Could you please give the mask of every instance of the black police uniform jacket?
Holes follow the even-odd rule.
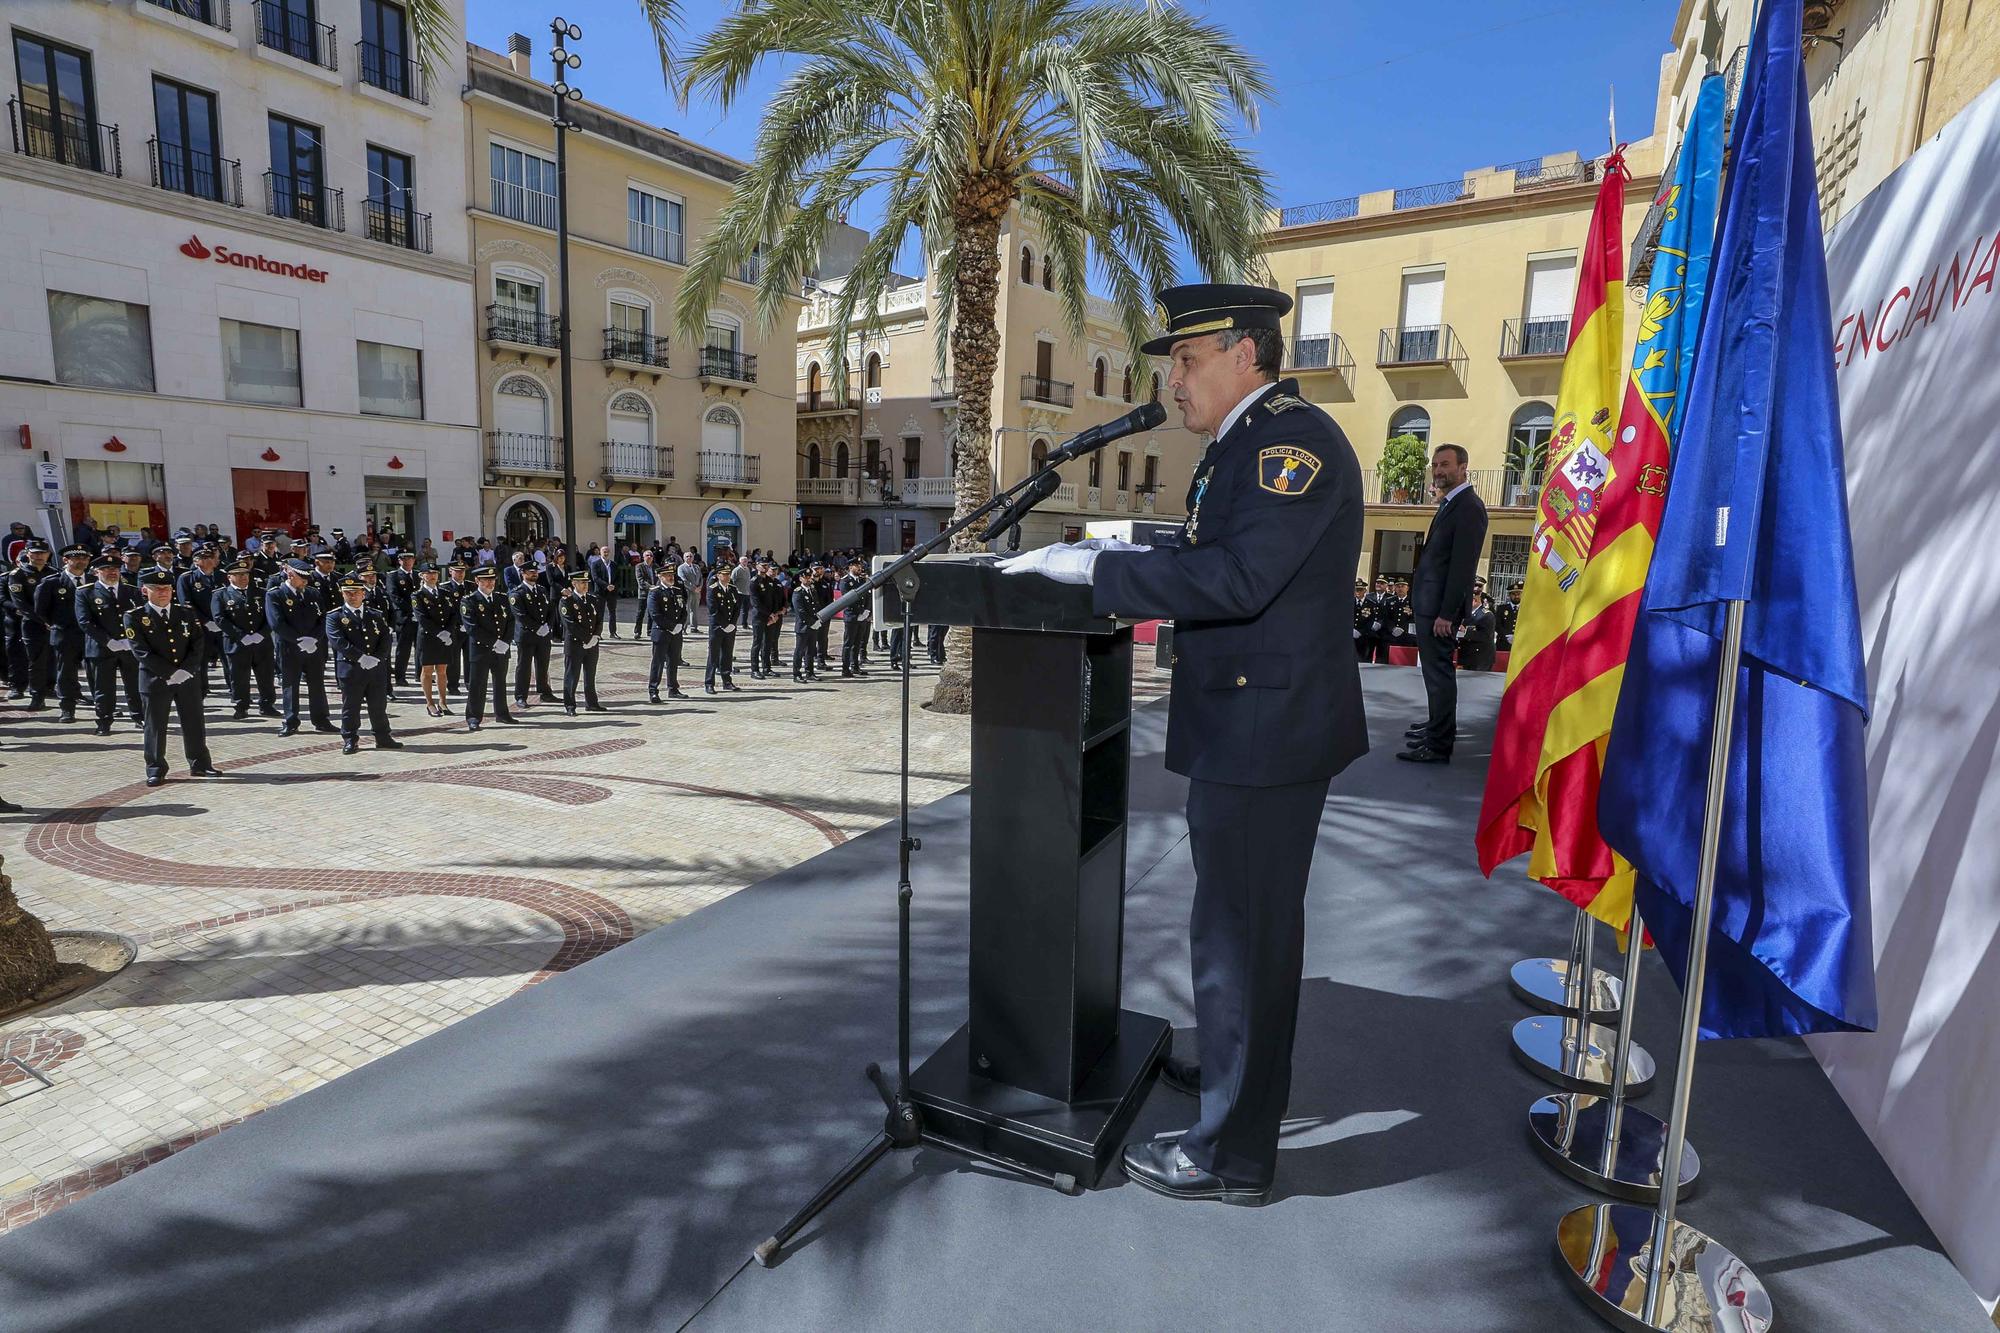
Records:
[[[238,589],[231,583],[215,589],[210,600],[210,619],[218,625],[225,654],[235,654],[246,649],[253,650],[270,642],[266,632],[268,626],[254,591],[248,587]],[[259,643],[245,644],[245,637],[252,635],[259,636]]]
[[[351,676],[364,677],[387,669],[388,649],[392,641],[390,628],[386,619],[381,613],[367,606],[365,602],[359,610],[343,604],[325,617],[324,628],[325,638],[334,656],[336,680],[344,682]],[[363,655],[375,659],[374,667],[363,667],[359,660]]]
[[[164,612],[148,603],[125,612],[124,625],[137,660],[140,688],[144,690],[164,682],[179,669],[199,672],[205,651],[205,631],[198,612],[183,603],[171,602]]]
[[[647,596],[646,614],[649,621],[649,639],[655,643],[665,642],[671,637],[684,635],[688,621],[687,594],[675,578],[655,584]]]
[[[112,656],[118,651],[109,646],[112,641],[127,638],[123,621],[125,612],[140,605],[144,599],[137,589],[123,583],[113,586],[94,581],[76,594],[76,618],[85,636],[84,653],[86,660]]]
[[[603,599],[595,594],[579,595],[572,589],[563,593],[558,603],[557,612],[566,653],[585,651],[585,646],[595,642],[602,633],[604,606]]]
[[[302,588],[293,589],[288,582],[271,588],[265,596],[266,620],[275,637],[282,640],[287,651],[298,651],[298,641],[304,637],[316,640],[315,651],[306,655],[306,660],[325,660],[318,657],[318,649],[324,646],[324,611],[314,585],[309,582]]]
[[[1369,748],[1357,666],[1351,643],[1351,595],[1361,540],[1364,501],[1357,458],[1339,428],[1325,412],[1297,398],[1295,382],[1283,381],[1266,390],[1205,453],[1191,486],[1181,546],[1141,552],[1104,551],[1095,562],[1093,599],[1096,612],[1131,619],[1174,618],[1175,635],[1166,765],[1173,772],[1202,781],[1257,787],[1328,779]]]
[[[566,595],[568,590],[553,595],[537,583],[530,587],[524,578],[511,591],[505,594],[513,614],[513,640],[517,645],[531,646],[534,641],[547,639],[551,636],[540,632],[544,629],[560,629],[559,621],[552,615],[554,598]]]
[[[77,617],[77,595],[82,589],[82,582],[64,570],[44,578],[36,586],[34,594],[35,618],[49,629],[51,645],[59,649],[73,647],[80,649],[85,641],[83,632]]]
[[[476,590],[463,597],[459,604],[460,625],[472,649],[484,654],[492,653],[496,644],[511,643],[514,627],[514,616],[508,599],[497,592],[485,598]]]
[[[727,573],[719,572],[709,584],[707,593],[711,633],[733,633],[735,626],[734,622],[739,597]]]

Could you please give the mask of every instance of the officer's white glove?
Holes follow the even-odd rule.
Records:
[[[538,627],[536,631],[538,635],[545,637],[551,635],[551,627],[545,624]]]
[[[1145,551],[1153,548],[1132,543],[1116,538],[1098,537],[1100,538],[1087,538],[1079,542],[1071,544],[1074,549],[1104,551]]]
[[[1089,584],[1099,551],[1065,544],[1056,544],[1007,558],[998,563],[1002,573],[1013,575],[1031,572],[1039,573],[1056,581],[1072,584]]]
[[[259,633],[249,633],[242,636],[240,642],[246,645],[254,645],[259,644],[264,641],[264,636]]]
[[[313,637],[300,637],[297,641],[297,646],[303,653],[314,653],[317,649],[317,640]]]
[[[1373,621],[1371,624],[1371,630],[1377,633],[1379,633],[1381,629],[1381,622],[1377,621]]]
[[[215,633],[219,633],[221,628],[218,622],[212,620],[204,622],[204,627],[207,632]]]
[[[192,673],[185,669],[178,669],[167,677],[167,684],[177,686],[192,680]]]
[[[129,639],[118,638],[109,640],[108,645],[113,651],[132,652],[133,647]]]
[[[380,663],[380,659],[373,656],[363,654],[356,659],[359,666],[365,670],[372,670]]]
[[[1352,636],[1353,638],[1357,639],[1361,636],[1358,630],[1354,630]]]
[[[452,644],[453,640],[452,634],[448,631],[438,631],[435,637],[441,642],[448,646]]]
[[[493,646],[493,650],[497,655],[505,656],[510,652],[511,645],[503,640],[496,640]]]
[[[596,636],[587,640],[582,645],[582,649],[587,650],[595,649],[598,646],[599,640]]]

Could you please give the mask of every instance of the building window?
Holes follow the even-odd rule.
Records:
[[[358,373],[360,390],[359,409],[361,413],[419,419],[423,416],[421,352],[417,349],[359,340],[357,344]]]
[[[108,169],[96,120],[90,56],[86,52],[16,32],[14,40],[20,96],[21,150],[28,155],[101,172]]]
[[[429,251],[428,238],[420,233],[429,223],[419,226],[412,185],[414,174],[412,157],[372,144],[367,149],[368,185],[369,189],[367,219],[370,239],[410,248]]]
[[[648,307],[623,300],[613,299],[610,303],[610,325],[619,334],[632,339],[643,339],[649,332],[650,311]]]
[[[270,214],[323,227],[331,225],[325,188],[321,130],[317,127],[272,113],[268,120],[271,169],[268,206]]]
[[[1092,453],[1088,459],[1087,485],[1093,489],[1101,488],[1101,453]]]
[[[1042,264],[1042,287],[1046,290],[1053,290],[1054,285],[1052,263],[1049,255],[1045,253]]]
[[[1144,459],[1142,488],[1149,493],[1158,491],[1158,456],[1149,454]]]
[[[1049,450],[1049,445],[1046,440],[1037,438],[1031,446],[1031,465],[1033,469],[1038,470],[1042,468],[1045,463]]]
[[[276,406],[303,406],[297,330],[225,319],[221,323],[226,396],[230,401]]]
[[[1332,365],[1332,325],[1335,288],[1331,280],[1299,284],[1296,290],[1294,322],[1295,338],[1285,362],[1288,366],[1303,368],[1325,368]]]
[[[541,313],[544,289],[540,280],[508,275],[496,275],[494,281],[495,303],[522,317],[537,316]]]
[[[148,306],[53,291],[47,293],[56,380],[65,385],[153,392],[154,380]]]
[[[862,441],[862,461],[863,475],[870,480],[879,481],[883,480],[885,471],[885,452],[879,438],[869,438]]]
[[[556,176],[554,163],[533,154],[492,143],[489,150],[489,161],[492,211],[502,216],[553,230],[557,220]]]
[[[1105,396],[1107,367],[1104,358],[1097,358],[1094,364],[1093,373],[1092,392],[1094,396],[1101,397]]]
[[[822,460],[821,450],[817,442],[808,443],[806,461],[808,479],[817,479],[821,476]]]
[[[1522,355],[1562,355],[1567,349],[1570,317],[1574,301],[1577,259],[1573,256],[1532,259],[1528,261],[1522,333],[1517,352]]]
[[[1445,274],[1441,268],[1404,274],[1395,353],[1397,362],[1435,361],[1440,357],[1442,322],[1442,302]]]
[[[414,66],[408,58],[408,22],[403,8],[382,0],[361,0],[360,10],[362,39],[359,45],[360,75],[363,82],[398,96],[414,97],[416,93]]]
[[[1162,384],[1160,376],[1156,371],[1151,375],[1150,402],[1158,402],[1161,396]]]
[[[903,475],[905,480],[916,480],[921,474],[921,436],[903,436],[902,440],[903,450]]]
[[[1129,490],[1131,483],[1131,453],[1121,450],[1118,455],[1117,482],[1117,489],[1121,491]]]
[[[156,123],[155,160],[156,182],[160,188],[221,202],[224,198],[216,102],[212,94],[155,76],[153,83]]]
[[[1020,253],[1021,281],[1025,284],[1032,284],[1034,273],[1033,257],[1031,249],[1024,245]]]
[[[840,479],[845,479],[849,476],[850,460],[850,454],[848,445],[844,440],[837,444],[835,455],[835,476]]]
[[[1393,414],[1389,424],[1388,438],[1406,434],[1415,436],[1418,440],[1428,444],[1431,428],[1431,421],[1427,411],[1419,406],[1409,405],[1399,409]]]
[[[879,389],[881,385],[881,357],[877,354],[870,354],[866,360],[864,370],[864,388]]]
[[[1490,598],[1504,600],[1508,587],[1524,582],[1528,566],[1531,538],[1524,535],[1495,535],[1492,540],[1488,563],[1488,585]]]
[[[683,207],[680,202],[633,188],[628,188],[628,247],[637,252],[678,264],[684,262]]]
[[[1121,395],[1124,402],[1131,403],[1133,399],[1133,380],[1131,367],[1127,366],[1123,371]]]
[[[1553,429],[1553,410],[1546,402],[1530,402],[1517,409],[1511,421],[1507,465],[1502,503],[1507,506],[1532,506],[1537,504],[1548,461],[1548,448]]]

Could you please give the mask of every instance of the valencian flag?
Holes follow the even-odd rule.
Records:
[[[1585,245],[1533,543],[1484,792],[1476,840],[1482,870],[1489,875],[1498,864],[1532,848],[1529,873],[1586,907],[1597,890],[1567,885],[1549,839],[1550,813],[1545,802],[1543,747],[1547,725],[1565,690],[1563,659],[1598,516],[1596,500],[1606,480],[1622,385],[1624,189],[1629,175],[1616,152],[1607,161]]]
[[[1876,1022],[1868,896],[1863,736],[1867,697],[1849,533],[1825,265],[1801,47],[1801,0],[1764,0],[1756,21],[1723,190],[1712,290],[1650,577],[1642,598],[1605,759],[1598,813],[1604,837],[1637,868],[1637,908],[1663,956],[1684,983],[1727,602],[1744,601],[1742,656],[1724,799],[1709,960],[1699,1029],[1705,1038],[1869,1029]]]

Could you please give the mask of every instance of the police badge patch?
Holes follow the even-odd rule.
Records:
[[[1308,489],[1321,470],[1322,464],[1312,453],[1295,447],[1280,446],[1261,450],[1258,461],[1258,484],[1264,490],[1283,495],[1300,495]]]

